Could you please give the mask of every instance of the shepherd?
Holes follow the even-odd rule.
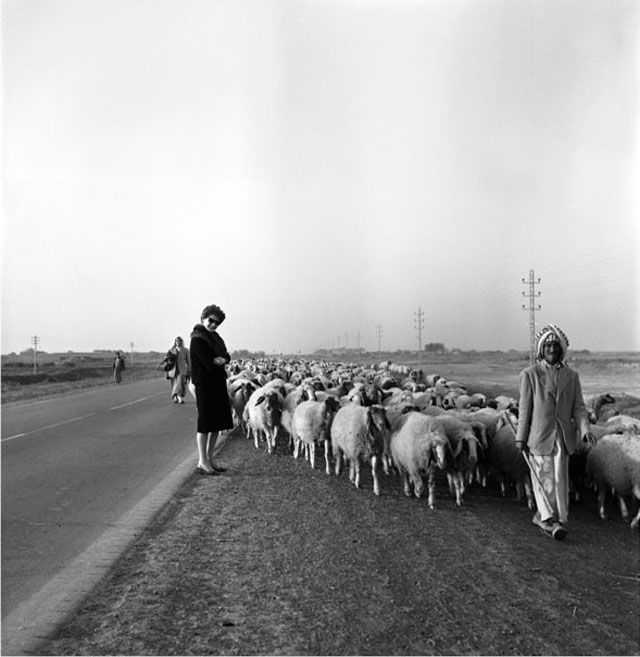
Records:
[[[523,454],[531,470],[533,490],[537,506],[533,521],[545,534],[557,540],[565,539],[567,532],[569,497],[569,478],[568,469],[569,457],[577,448],[579,431],[583,441],[595,445],[595,438],[590,431],[587,409],[583,398],[579,374],[566,364],[569,341],[565,333],[555,324],[548,324],[536,335],[537,349],[537,362],[519,373],[519,414],[516,445]]]

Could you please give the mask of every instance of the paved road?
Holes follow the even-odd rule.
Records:
[[[171,404],[167,381],[160,379],[94,389],[65,397],[2,408],[1,472],[2,476],[2,597],[3,649],[11,629],[23,627],[32,613],[44,611],[57,595],[68,607],[121,552],[154,512],[160,508],[195,465],[195,405],[192,397],[183,405]],[[60,600],[56,600],[57,612],[63,611]]]

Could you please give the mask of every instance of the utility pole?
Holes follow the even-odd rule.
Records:
[[[356,335],[357,347],[359,352],[361,345],[361,334],[359,330]]]
[[[133,365],[134,359],[134,343],[132,342],[130,342],[131,360],[130,364]]]
[[[424,327],[424,313],[420,306],[417,312],[414,312],[414,328],[416,328],[418,332],[418,370],[422,369],[421,363],[422,359],[422,331]]]
[[[522,292],[523,297],[528,298],[529,302],[528,308],[529,312],[530,351],[530,365],[534,365],[536,358],[536,351],[535,338],[536,332],[535,311],[541,309],[541,305],[539,303],[536,307],[535,300],[536,298],[540,297],[540,291],[536,292],[535,286],[541,283],[540,278],[535,281],[534,274],[534,269],[529,269],[528,289],[528,293]],[[527,306],[523,303],[522,308],[527,310]],[[523,277],[522,283],[528,283]]]
[[[37,335],[32,337],[32,339],[34,347],[34,374],[38,373],[37,372],[37,355],[38,343],[40,339]]]
[[[383,328],[381,324],[377,324],[376,327],[378,350],[379,354],[381,351],[381,341],[383,332]]]

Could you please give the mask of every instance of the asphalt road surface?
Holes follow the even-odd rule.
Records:
[[[18,650],[33,633],[40,634],[93,585],[195,467],[195,403],[191,396],[183,406],[171,402],[168,381],[160,379],[99,388],[60,398],[17,405],[2,409],[1,464],[2,486],[2,596],[3,652]],[[46,623],[44,628],[34,625],[34,614]],[[12,641],[22,632],[19,642]]]

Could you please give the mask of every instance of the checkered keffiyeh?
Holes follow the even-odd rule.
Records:
[[[569,341],[565,333],[557,326],[553,324],[549,324],[542,329],[535,337],[537,348],[537,358],[541,361],[544,357],[544,353],[543,349],[545,342],[552,341],[558,341],[562,350],[562,360],[566,359],[567,352],[569,345]]]

